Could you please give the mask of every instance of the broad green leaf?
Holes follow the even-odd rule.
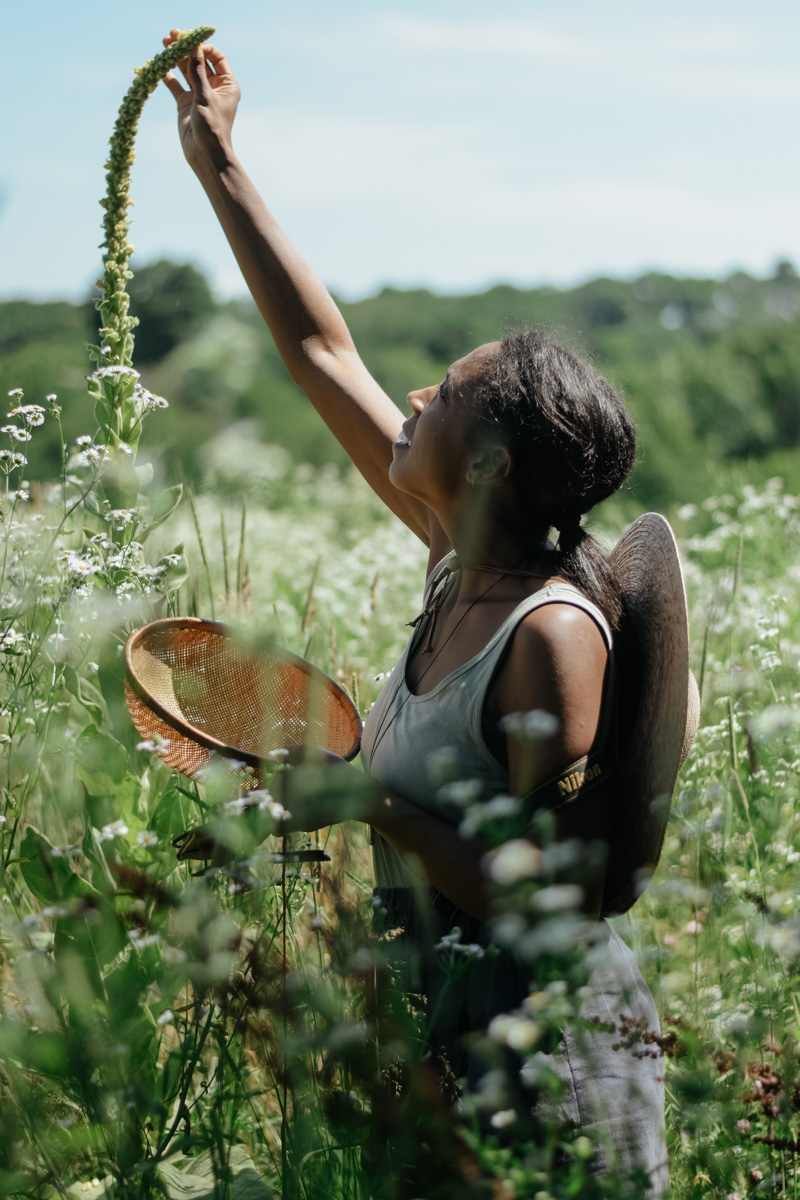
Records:
[[[64,683],[70,693],[75,696],[88,712],[97,725],[101,726],[109,722],[109,714],[105,700],[97,685],[78,675],[73,668],[67,667],[64,672]]]
[[[100,800],[100,804],[89,806],[94,824],[99,824],[133,813],[141,791],[141,783],[132,770],[127,750],[115,739],[90,724],[77,740],[75,757],[77,773],[89,796]]]
[[[185,831],[190,823],[190,800],[175,784],[170,783],[166,790],[151,809],[148,818],[148,828],[157,834],[163,841],[168,842]]]
[[[153,465],[150,461],[138,465],[134,468],[139,487],[142,492],[146,492],[152,482],[154,471]]]
[[[52,1076],[66,1076],[72,1068],[69,1039],[63,1034],[54,1031],[29,1031],[19,1051],[24,1058],[26,1068]]]
[[[183,495],[183,485],[179,483],[161,493],[153,508],[153,520],[139,533],[139,541],[143,543],[150,533],[164,523],[179,504]]]
[[[59,855],[49,840],[32,826],[27,826],[20,848],[20,868],[26,883],[34,895],[45,904],[52,904],[74,897],[94,897],[98,894],[91,884],[76,874],[71,868],[67,859]]]
[[[93,492],[89,492],[84,498],[83,503],[85,509],[90,512],[97,515],[101,515],[101,509],[98,500]]]

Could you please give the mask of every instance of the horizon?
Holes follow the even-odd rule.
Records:
[[[330,292],[338,302],[349,304],[365,303],[378,298],[384,291],[408,294],[421,291],[442,299],[479,296],[499,288],[507,288],[518,292],[551,291],[566,293],[591,284],[605,281],[630,286],[650,277],[670,278],[678,282],[706,282],[723,283],[739,274],[743,274],[759,282],[766,282],[778,278],[779,269],[787,264],[793,276],[799,274],[795,261],[781,256],[766,271],[759,273],[737,268],[718,274],[680,274],[658,269],[646,270],[639,274],[621,275],[592,275],[574,282],[554,283],[544,280],[527,285],[504,279],[498,279],[476,288],[447,290],[424,284],[397,285],[392,283],[378,284],[375,289],[362,295],[346,296],[331,287]],[[0,289],[0,305],[21,302],[38,304],[67,303],[78,306],[90,302],[98,293],[91,288],[82,296],[57,296],[3,295]],[[168,260],[179,266],[191,266],[198,270],[212,287],[214,302],[220,306],[230,302],[246,302],[256,305],[246,287],[239,293],[224,295],[217,294],[210,277],[199,263],[186,260]],[[132,261],[130,268],[134,274],[156,264],[158,258],[143,262]]]

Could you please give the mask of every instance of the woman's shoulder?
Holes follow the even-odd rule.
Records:
[[[525,615],[516,627],[509,650],[510,659],[519,658],[523,667],[546,667],[555,674],[570,672],[582,673],[596,663],[604,668],[610,646],[610,630],[601,612],[590,602],[585,602],[580,593],[567,597],[559,586],[551,588],[550,595]]]
[[[493,698],[498,716],[537,709],[557,715],[560,727],[552,748],[556,758],[571,761],[585,753],[597,727],[609,650],[604,633],[594,618],[582,605],[554,602],[539,604],[521,620],[515,629],[503,667],[497,678]]]
[[[528,598],[528,610],[519,623],[518,629],[532,631],[532,637],[543,637],[556,644],[569,640],[578,631],[593,627],[599,633],[606,650],[610,651],[613,645],[613,632],[608,620],[600,607],[574,585],[555,575],[547,581]]]

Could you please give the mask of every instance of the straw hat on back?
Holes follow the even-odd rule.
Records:
[[[644,889],[658,864],[677,775],[694,740],[699,720],[699,695],[689,667],[689,643],[686,598],[676,543],[668,522],[660,514],[647,513],[634,522],[615,547],[609,558],[620,582],[623,596],[623,618],[616,646],[618,723],[614,774],[610,786],[610,835],[602,913],[609,916],[627,911]]]

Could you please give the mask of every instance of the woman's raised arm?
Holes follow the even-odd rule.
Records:
[[[365,369],[343,318],[329,293],[274,220],[233,152],[232,126],[241,91],[223,53],[207,44],[178,65],[189,86],[188,92],[172,72],[164,80],[177,102],[180,135],[184,153],[208,195],[254,299],[269,328],[290,375],[305,393],[376,493],[426,544],[430,544],[432,515],[425,505],[395,489],[388,477],[394,443],[405,416]],[[179,36],[175,29],[163,42],[167,46]]]

